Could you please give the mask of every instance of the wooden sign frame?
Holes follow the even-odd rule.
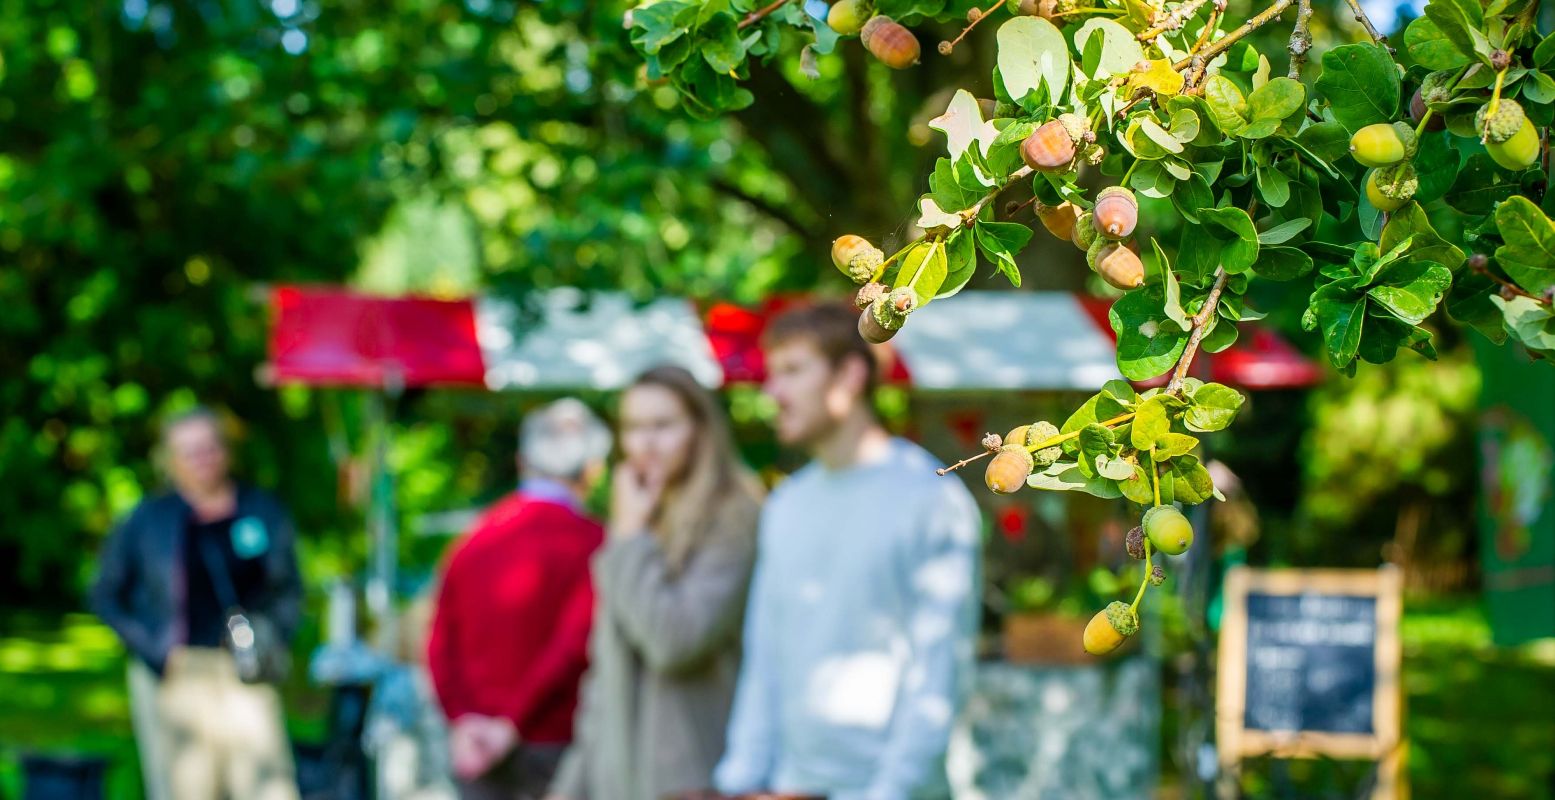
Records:
[[[1216,729],[1220,759],[1225,770],[1233,773],[1242,757],[1264,755],[1285,758],[1329,757],[1376,760],[1380,762],[1375,798],[1403,797],[1400,779],[1404,749],[1402,735],[1401,643],[1398,635],[1402,604],[1402,577],[1397,567],[1385,566],[1375,570],[1259,570],[1238,566],[1227,572],[1224,591],[1224,613],[1217,663]],[[1245,729],[1247,649],[1247,597],[1252,593],[1295,597],[1306,593],[1376,597],[1375,681],[1372,708],[1373,734],[1307,732],[1282,733]]]

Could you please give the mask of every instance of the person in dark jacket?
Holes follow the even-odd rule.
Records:
[[[302,597],[293,526],[283,506],[264,491],[236,482],[230,474],[230,452],[217,414],[198,407],[173,418],[164,425],[161,446],[172,491],[141,502],[108,538],[91,596],[92,609],[115,630],[129,651],[132,708],[147,794],[152,800],[289,800],[298,796],[279,695],[270,684],[244,682],[226,642],[229,611],[240,609],[248,619],[263,620],[278,635],[258,644],[284,650],[299,621]]]

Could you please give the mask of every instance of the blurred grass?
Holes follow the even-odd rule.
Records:
[[[1555,642],[1505,651],[1490,647],[1490,631],[1476,598],[1455,598],[1408,602],[1402,626],[1411,790],[1415,798],[1553,798],[1555,783]],[[111,632],[94,618],[83,614],[59,617],[13,614],[0,619],[0,798],[20,796],[19,756],[27,751],[99,755],[110,760],[109,797],[113,800],[140,798],[139,779],[124,683],[124,653]],[[1249,761],[1244,788],[1250,797],[1355,797],[1354,789],[1366,776],[1368,765],[1328,761],[1281,762]],[[300,636],[294,681],[285,688],[291,733],[297,738],[316,741],[321,735],[323,694],[305,685],[301,669],[316,637],[311,629]]]
[[[111,800],[133,800],[142,796],[125,679],[125,654],[114,633],[93,616],[78,613],[61,617],[11,612],[0,618],[0,799],[21,797],[20,757],[26,754],[77,755],[99,756],[108,759],[107,796]],[[288,729],[294,739],[313,742],[321,738],[325,695],[307,686],[303,668],[318,636],[307,622],[297,638],[296,663],[292,681],[282,689],[288,711]]]

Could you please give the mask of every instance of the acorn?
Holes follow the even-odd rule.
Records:
[[[1051,19],[1057,11],[1058,0],[1021,0],[1017,5],[1017,14],[1027,16],[1039,16],[1046,19]]]
[[[1118,240],[1126,238],[1132,234],[1137,224],[1138,216],[1138,203],[1134,195],[1129,189],[1119,186],[1110,186],[1101,190],[1092,211],[1092,221],[1098,233],[1111,240]]]
[[[1144,267],[1138,255],[1124,244],[1113,242],[1107,242],[1099,247],[1094,245],[1088,253],[1088,261],[1093,269],[1110,285],[1118,289],[1126,291],[1142,286],[1144,279]]]
[[[1114,601],[1103,610],[1096,613],[1086,626],[1083,636],[1084,649],[1091,655],[1105,655],[1116,649],[1128,637],[1138,632],[1138,620],[1129,606],[1121,601]]]
[[[982,446],[988,451],[992,453],[996,453],[1003,447],[1003,439],[997,433],[986,433],[981,442]]]
[[[915,294],[910,302],[898,299],[905,296],[898,293],[913,291],[907,287],[903,287],[885,296],[878,297],[861,313],[858,326],[861,337],[873,344],[880,344],[892,338],[905,322],[906,317],[916,305]]]
[[[1005,436],[1003,442],[1011,444],[1024,444],[1030,425],[1019,425],[1009,431]]]
[[[1027,426],[1023,443],[1028,449],[1050,440],[1058,436],[1060,432],[1058,427],[1045,420],[1036,422]],[[1054,445],[1034,451],[1033,456],[1036,467],[1045,468],[1056,462],[1062,455],[1062,445]]]
[[[1096,229],[1091,221],[1092,213],[1086,210],[1080,214],[1072,228],[1070,235],[1070,240],[1079,250],[1088,251],[1097,237]]]
[[[1081,209],[1067,200],[1056,206],[1049,206],[1040,202],[1036,203],[1035,212],[1037,217],[1048,231],[1057,238],[1067,240],[1071,238],[1076,221],[1082,213]]]
[[[1163,568],[1159,565],[1152,565],[1152,569],[1149,577],[1149,581],[1152,586],[1159,586],[1164,582],[1166,575]]]
[[[1498,72],[1506,69],[1510,66],[1511,60],[1510,54],[1504,49],[1498,48],[1491,52],[1490,59],[1492,69]]]
[[[1376,123],[1362,128],[1353,135],[1350,144],[1350,153],[1355,160],[1365,166],[1376,168],[1393,165],[1405,159],[1407,151],[1406,143],[1394,126],[1388,123]]]
[[[865,18],[861,0],[840,0],[832,5],[827,14],[826,23],[835,32],[844,36],[851,36],[859,33],[864,26]]]
[[[863,237],[847,234],[834,240],[831,250],[831,255],[834,265],[853,282],[861,285],[869,282],[884,260],[884,253]]]
[[[1125,538],[1125,548],[1128,555],[1135,560],[1143,560],[1145,556],[1144,549],[1144,536],[1142,527],[1136,526],[1128,531]]]
[[[1428,110],[1422,89],[1417,89],[1411,99],[1409,108],[1411,120],[1418,126]],[[1445,129],[1446,125],[1445,114],[1433,113],[1425,128],[1428,131],[1437,131]]]
[[[1383,212],[1393,212],[1404,206],[1414,195],[1418,188],[1419,183],[1416,171],[1412,163],[1405,162],[1391,167],[1373,170],[1368,174],[1365,185],[1366,196],[1374,207]]]
[[[1054,173],[1069,171],[1076,154],[1076,142],[1060,120],[1052,120],[1039,127],[1022,142],[1021,151],[1023,161],[1035,171]]]
[[[1525,112],[1517,102],[1509,99],[1503,99],[1499,101],[1494,117],[1486,118],[1491,104],[1480,107],[1474,117],[1475,129],[1485,133],[1487,143],[1503,143],[1509,140],[1519,132],[1527,121]]]
[[[1186,518],[1176,507],[1169,505],[1160,505],[1151,508],[1145,512],[1141,523],[1146,536],[1155,550],[1170,555],[1178,555],[1188,550],[1194,540],[1194,529]]]
[[[1004,494],[1011,494],[1026,486],[1026,481],[1034,466],[1033,456],[1020,444],[1005,444],[992,459],[985,472],[985,483],[990,490]]]
[[[1488,141],[1486,145],[1487,152],[1495,162],[1506,169],[1519,171],[1532,166],[1540,155],[1540,143],[1539,136],[1533,124],[1525,118],[1522,124],[1512,136],[1503,142]]]
[[[920,45],[912,33],[906,28],[885,15],[876,15],[868,20],[863,26],[860,33],[861,39],[865,46],[879,61],[894,69],[905,69],[919,62]]]

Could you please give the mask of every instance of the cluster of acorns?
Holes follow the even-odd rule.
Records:
[[[1144,514],[1140,525],[1130,530],[1126,538],[1126,549],[1130,556],[1138,560],[1146,559],[1146,540],[1154,551],[1171,555],[1183,554],[1191,546],[1194,536],[1192,525],[1178,509],[1168,504],[1149,508]],[[1105,655],[1116,649],[1129,637],[1138,632],[1139,624],[1134,607],[1120,601],[1114,601],[1093,616],[1086,626],[1083,636],[1084,650],[1093,655]],[[1148,579],[1151,585],[1158,586],[1165,581],[1165,573],[1160,565],[1152,565]]]
[[[1056,237],[1069,240],[1086,254],[1088,266],[1113,287],[1127,291],[1144,283],[1144,269],[1134,241],[1130,239],[1138,220],[1138,201],[1130,190],[1119,185],[1102,189],[1092,209],[1087,212],[1068,200],[1056,206],[1037,203],[1036,215],[1046,229]],[[1067,113],[1040,126],[1022,142],[1021,153],[1024,163],[1034,171],[1053,174],[1071,172],[1081,163],[1097,164],[1105,154],[1084,116]]]
[[[889,288],[875,280],[884,263],[884,253],[863,237],[847,234],[833,241],[831,255],[834,265],[853,282],[862,285],[855,298],[856,305],[862,312],[859,319],[859,334],[868,342],[878,344],[889,340],[904,324],[907,316],[920,304],[918,294],[910,287]]]
[[[921,50],[918,40],[909,30],[888,16],[873,13],[871,0],[840,0],[829,8],[826,20],[828,26],[842,36],[859,35],[863,45],[877,60],[894,69],[905,69],[919,62]]]

